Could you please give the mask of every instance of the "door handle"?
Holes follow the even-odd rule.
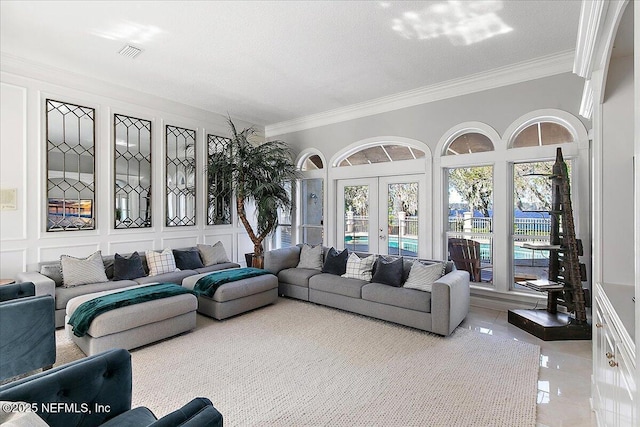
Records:
[[[379,235],[379,239],[381,240],[385,240],[386,239],[386,235]]]

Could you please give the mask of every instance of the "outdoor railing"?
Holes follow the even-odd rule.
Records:
[[[481,233],[489,233],[493,230],[492,223],[492,218],[478,217],[467,218],[457,217],[449,217],[449,231],[456,232]],[[549,218],[514,218],[514,235],[549,235],[551,226]]]

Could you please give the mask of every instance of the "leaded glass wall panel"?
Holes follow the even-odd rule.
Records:
[[[208,145],[208,172],[207,177],[208,189],[207,193],[208,197],[207,216],[208,225],[231,224],[231,198],[232,194],[231,185],[228,177],[224,177],[221,173],[217,173],[213,165],[228,158],[230,151],[230,147],[231,139],[209,134],[207,139]]]
[[[114,187],[115,201],[114,228],[119,229],[152,227],[151,190],[151,121],[115,114],[114,119],[114,148],[115,180]]]
[[[195,189],[195,170],[196,166],[195,153],[196,131],[179,127],[166,125],[166,190],[167,194],[166,207],[166,226],[188,226],[196,224]]]
[[[95,173],[94,155],[95,149],[95,109],[47,99],[46,104],[47,173],[47,231],[70,231],[95,229],[94,203]]]

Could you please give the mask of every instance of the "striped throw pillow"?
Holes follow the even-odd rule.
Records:
[[[108,282],[103,261],[100,250],[87,257],[85,258],[78,258],[67,255],[61,255],[60,260],[63,287],[72,287],[92,283]]]
[[[422,291],[431,292],[433,282],[434,282],[444,275],[446,264],[444,263],[438,263],[426,265],[416,260],[413,263],[408,278],[403,286],[406,288],[414,289]]]
[[[354,253],[350,253],[347,260],[346,271],[341,277],[359,279],[369,281],[371,281],[373,268],[376,258],[373,254],[365,258],[361,258]]]
[[[175,260],[172,250],[168,248],[159,253],[154,251],[146,251],[145,254],[149,271],[149,276],[155,276],[161,274],[177,271]]]

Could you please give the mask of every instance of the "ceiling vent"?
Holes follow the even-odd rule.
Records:
[[[118,53],[121,55],[132,59],[137,57],[142,51],[142,49],[135,47],[131,45],[125,45]]]

